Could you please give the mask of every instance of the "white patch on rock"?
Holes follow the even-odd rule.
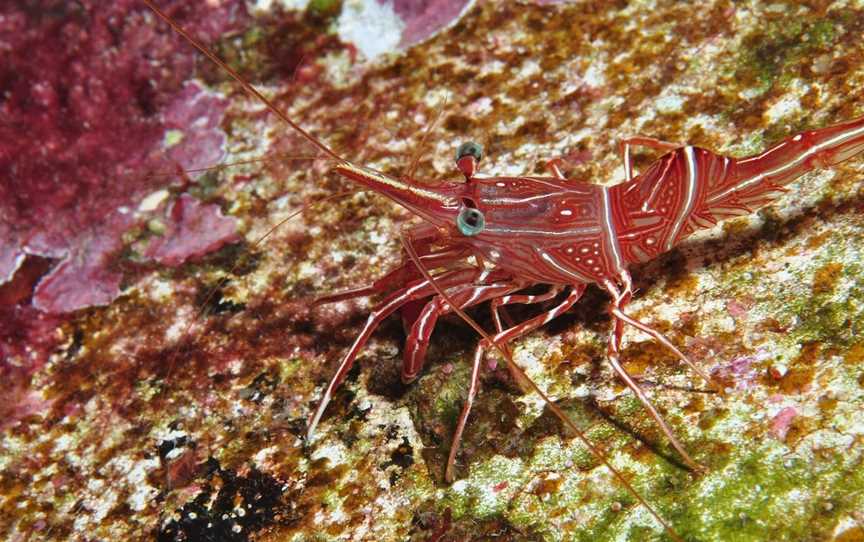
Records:
[[[347,458],[344,446],[340,444],[326,443],[314,451],[311,458],[314,462],[325,458],[329,460],[331,467],[345,463]]]
[[[659,98],[656,102],[656,107],[658,111],[665,114],[676,113],[681,111],[684,100],[679,94],[669,94]]]
[[[583,79],[589,86],[597,88],[598,87],[603,87],[606,83],[605,73],[606,63],[601,61],[592,63],[586,71]]]
[[[132,510],[139,512],[147,508],[148,504],[158,495],[158,491],[152,486],[147,483],[147,477],[150,471],[158,469],[160,461],[156,458],[135,461],[134,467],[131,468],[127,477],[132,492],[126,500]]]
[[[162,189],[153,192],[144,198],[138,206],[138,210],[141,212],[147,212],[156,210],[163,201],[168,198],[169,194],[167,190]]]
[[[783,119],[794,118],[794,115],[802,110],[799,96],[795,94],[787,94],[775,102],[765,113],[766,119],[771,123],[775,123]]]
[[[373,1],[353,0],[345,3],[337,24],[337,31],[340,38],[345,42],[354,44],[361,53],[369,59],[373,59],[380,55],[397,50],[405,24],[394,11],[392,3],[383,4]]]
[[[463,479],[462,480],[458,480],[451,485],[452,490],[457,493],[464,493],[468,486],[468,482]]]
[[[255,12],[258,11],[264,12],[272,10],[274,5],[279,5],[287,10],[292,10],[301,11],[305,10],[311,0],[255,0],[251,7],[251,11]]]

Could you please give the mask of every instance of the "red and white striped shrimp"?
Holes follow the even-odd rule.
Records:
[[[608,348],[609,362],[646,407],[689,466],[698,467],[636,383],[618,362],[624,323],[655,337],[710,384],[710,378],[659,332],[627,315],[625,309],[632,296],[632,281],[626,266],[650,259],[668,251],[697,230],[715,225],[721,219],[748,213],[772,201],[787,184],[805,172],[849,159],[864,150],[864,117],[843,124],[795,135],[755,157],[736,159],[691,146],[651,143],[671,150],[642,174],[610,188],[566,179],[553,167],[554,177],[475,177],[476,149],[465,145],[457,157],[467,181],[420,188],[415,181],[396,179],[349,163],[335,166],[336,171],[365,186],[385,194],[423,217],[436,228],[433,234],[425,225],[413,235],[435,235],[424,240],[451,258],[436,260],[435,266],[446,270],[438,283],[462,309],[491,299],[497,328],[494,342],[505,343],[551,321],[578,301],[587,284],[597,283],[612,296],[615,327]],[[366,340],[382,320],[408,301],[430,297],[431,285],[407,282],[375,310],[333,377],[309,426],[310,439],[335,388],[343,379]],[[425,348],[414,345],[427,343],[436,319],[450,310],[447,300],[432,295],[409,335],[403,366],[403,380],[410,381],[422,367]],[[555,308],[515,327],[503,329],[495,309],[509,303],[535,303],[549,299],[566,287],[571,293]],[[481,343],[476,352],[470,392],[461,416],[448,467],[450,479],[455,452],[477,385],[481,361],[489,344]],[[514,298],[513,293],[535,284],[549,285],[549,295]],[[467,254],[479,254],[485,265],[472,271],[457,268]],[[390,279],[373,292],[391,289],[399,283]]]

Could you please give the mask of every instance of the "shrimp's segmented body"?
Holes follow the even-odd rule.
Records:
[[[410,383],[421,371],[432,332],[439,317],[454,311],[469,320],[461,310],[489,301],[496,332],[481,339],[474,355],[469,391],[452,442],[445,477],[451,481],[458,447],[478,387],[481,363],[489,348],[498,348],[513,365],[505,344],[550,322],[573,306],[592,282],[610,293],[613,327],[606,354],[613,369],[649,411],[686,463],[695,470],[701,468],[685,450],[654,406],[619,361],[624,326],[629,325],[654,337],[710,384],[712,379],[658,331],[626,313],[633,294],[628,266],[667,252],[697,230],[715,225],[718,221],[752,212],[777,197],[785,185],[806,172],[846,160],[864,151],[864,118],[792,136],[755,157],[731,158],[695,146],[673,144],[638,136],[621,143],[626,180],[609,188],[568,179],[550,162],[551,177],[481,177],[476,174],[482,151],[476,143],[460,146],[455,159],[464,179],[436,184],[421,183],[411,178],[396,178],[345,159],[304,130],[149,1],[144,2],[194,46],[231,74],[247,91],[336,163],[333,171],[404,206],[424,221],[405,233],[406,256],[400,265],[372,284],[317,300],[317,304],[374,294],[383,295],[338,366],[308,424],[307,437],[312,440],[326,407],[373,332],[385,318],[409,304],[421,304],[420,311],[405,311],[409,332],[403,356],[402,379]],[[498,311],[509,304],[533,304],[557,300],[549,310],[516,325],[506,326]],[[664,155],[640,174],[634,176],[630,150],[637,145],[665,151]],[[629,490],[658,519],[675,539],[681,539],[589,442],[589,446]],[[541,284],[548,288],[540,294],[522,293],[525,288]],[[551,409],[579,433],[552,402]]]
[[[394,276],[353,293],[357,295],[395,290],[372,314],[328,386],[308,429],[310,439],[335,388],[341,383],[366,340],[384,318],[408,302],[429,298],[410,331],[404,355],[402,375],[406,383],[418,375],[435,320],[450,311],[450,300],[463,309],[490,300],[497,329],[493,340],[500,345],[542,326],[571,307],[590,283],[598,284],[612,296],[611,313],[615,321],[607,352],[613,370],[634,392],[690,467],[700,469],[618,359],[625,324],[643,331],[662,343],[711,385],[711,379],[657,330],[629,316],[625,309],[632,296],[629,264],[647,261],[667,251],[698,230],[714,226],[719,220],[746,214],[774,200],[789,182],[814,168],[835,164],[864,151],[864,117],[849,122],[792,136],[756,157],[736,158],[723,156],[701,148],[675,145],[641,138],[624,143],[626,161],[633,141],[670,150],[641,174],[609,188],[564,178],[553,165],[554,177],[517,177],[481,178],[474,175],[476,163],[465,167],[462,152],[456,157],[467,180],[430,186],[407,179],[397,179],[350,164],[336,166],[336,171],[364,186],[384,194],[425,218],[427,222],[412,233],[427,251],[422,254],[439,273],[435,278],[451,300],[435,294],[431,285],[416,277],[399,285]],[[549,312],[504,330],[497,308],[510,303],[536,303],[555,298],[560,291],[570,288],[570,294]],[[446,475],[451,479],[455,450],[476,390],[483,353],[490,345],[481,342],[475,355],[469,395],[462,412]],[[482,217],[482,229],[467,234],[460,229],[460,220],[470,213]],[[547,294],[536,296],[515,295],[521,290],[536,283],[550,286]],[[468,254],[478,254],[483,264],[472,271],[463,268]],[[413,263],[406,261],[399,270],[411,269]],[[633,167],[628,162],[624,170],[630,175]]]

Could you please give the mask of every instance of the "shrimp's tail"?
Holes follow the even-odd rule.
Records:
[[[729,215],[746,214],[774,200],[785,190],[785,186],[803,174],[816,169],[835,165],[864,152],[864,116],[854,120],[824,128],[803,132],[787,138],[759,155],[740,159],[726,158],[726,174],[719,178],[714,186],[710,185],[703,204],[718,218],[724,218]]]

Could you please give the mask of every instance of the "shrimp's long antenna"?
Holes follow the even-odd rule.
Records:
[[[200,173],[218,171],[238,166],[265,163],[268,161],[277,159],[271,155],[262,157],[218,164],[213,166],[208,166],[170,171],[165,170],[152,172],[143,177],[145,179],[152,179],[177,176],[177,173],[186,175],[196,173]],[[278,159],[285,161],[311,161],[320,159],[320,155],[286,155]]]
[[[252,85],[246,81],[231,67],[188,33],[168,15],[159,8],[150,0],[142,0],[155,14],[169,25],[199,51],[224,70],[250,94],[262,102],[273,113],[290,126],[308,141],[326,154],[340,162],[349,163],[323,143],[293,121],[274,104]]]
[[[438,111],[435,118],[430,125],[427,126],[418,145],[408,171],[405,173],[404,177],[409,180],[413,178],[414,173],[415,173],[422,155],[423,148],[432,132],[446,109],[448,98],[447,100],[447,95],[445,95],[443,104]]]

